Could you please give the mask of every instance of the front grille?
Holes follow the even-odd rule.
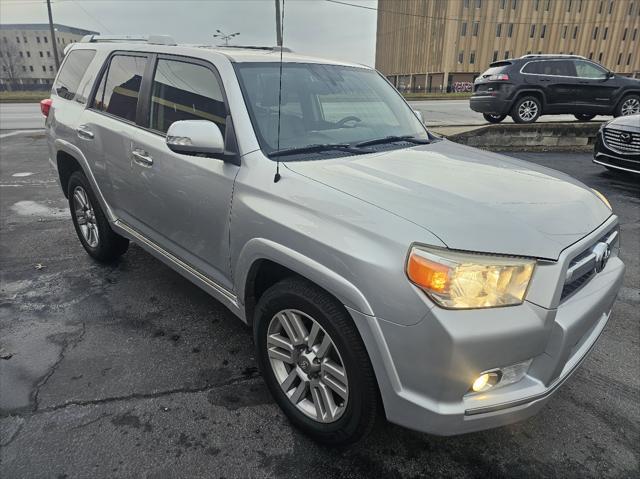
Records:
[[[594,249],[599,243],[607,243],[612,249],[618,240],[618,231],[615,229],[604,234],[595,242],[591,244],[572,259],[567,270],[567,276],[561,294],[560,302],[567,299],[588,283],[597,273]]]
[[[640,132],[635,132],[626,131],[610,128],[604,128],[603,137],[605,146],[611,150],[623,154],[640,154]]]

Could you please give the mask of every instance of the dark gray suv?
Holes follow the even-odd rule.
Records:
[[[509,114],[516,123],[534,123],[540,115],[557,114],[573,114],[579,121],[588,121],[597,115],[609,115],[620,116],[640,113],[640,80],[619,76],[600,65],[581,56],[565,55],[526,55],[519,58],[495,62],[491,64],[489,69],[475,80],[473,95],[469,103],[472,110],[482,113],[487,121],[497,124]]]

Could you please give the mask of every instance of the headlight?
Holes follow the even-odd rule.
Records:
[[[514,258],[454,252],[441,249],[414,246],[410,252],[406,270],[408,278],[423,290],[440,306],[453,309],[484,308],[517,305],[523,303],[535,266],[535,261],[523,258]]]
[[[610,203],[607,199],[602,193],[597,190],[592,188],[592,190],[600,200],[602,200],[605,205],[611,210],[612,210],[612,207]]]

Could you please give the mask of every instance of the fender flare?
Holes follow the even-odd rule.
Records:
[[[244,245],[237,261],[236,288],[239,300],[244,304],[248,276],[253,265],[260,260],[269,260],[289,269],[320,286],[333,295],[344,305],[369,316],[374,316],[371,306],[364,295],[356,286],[334,271],[312,259],[294,250],[268,239],[262,238],[255,238],[250,240]]]
[[[542,99],[542,105],[543,111],[547,103],[546,95],[543,90],[534,88],[528,88],[526,89],[518,90],[515,94],[513,99],[511,103],[511,108],[519,98],[529,93],[534,93],[540,95]]]
[[[89,165],[88,161],[80,149],[68,141],[60,139],[56,139],[54,143],[56,154],[55,162],[57,168],[57,153],[62,151],[75,159],[79,164],[90,183],[93,190],[97,197],[101,207],[108,219],[110,223],[116,222],[117,218],[106,201]]]

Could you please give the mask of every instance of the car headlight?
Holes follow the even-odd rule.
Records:
[[[439,305],[445,308],[458,309],[485,308],[518,305],[524,301],[529,283],[535,268],[535,260],[528,259],[456,252],[437,248],[415,246],[410,250],[406,271],[409,280],[422,289]]]
[[[592,190],[596,195],[611,211],[612,209],[612,207],[610,203],[606,197],[600,192],[597,190],[593,188],[592,189]]]

